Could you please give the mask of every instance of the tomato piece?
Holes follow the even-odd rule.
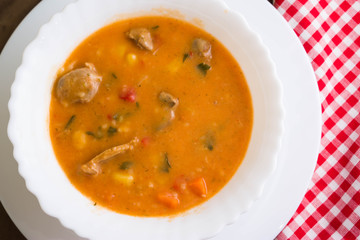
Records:
[[[187,187],[187,182],[186,178],[182,175],[178,177],[174,180],[174,182],[173,187],[176,191],[180,193],[184,193]]]
[[[141,142],[144,147],[148,146],[150,142],[150,138],[149,137],[146,137],[142,138]]]
[[[136,101],[136,92],[134,88],[132,88],[124,87],[122,91],[119,95],[119,98],[123,100],[128,102],[132,102],[132,103]]]
[[[207,193],[207,187],[205,179],[202,177],[200,178],[198,178],[189,183],[189,186],[192,191],[197,195],[201,197],[206,197]]]
[[[158,193],[157,198],[160,203],[170,208],[172,208],[174,209],[178,207],[180,203],[180,201],[176,192],[172,191],[165,191],[167,192],[162,192]]]

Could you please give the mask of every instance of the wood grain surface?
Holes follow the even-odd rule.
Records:
[[[13,32],[20,23],[24,18],[41,0],[0,0],[0,50],[1,52]],[[9,240],[22,240],[26,239],[17,228],[12,221],[6,212],[2,204],[0,204],[0,239]]]

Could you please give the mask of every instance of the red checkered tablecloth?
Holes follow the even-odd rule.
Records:
[[[275,6],[292,27],[302,43],[311,61],[317,80],[322,106],[322,135],[320,152],[312,181],[305,196],[295,214],[282,232],[278,235],[277,239],[360,239],[360,86],[360,0],[275,0]]]

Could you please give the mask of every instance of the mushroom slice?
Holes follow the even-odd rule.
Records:
[[[199,55],[203,57],[208,60],[209,60],[212,58],[211,49],[211,44],[209,41],[199,38],[197,38],[193,40],[192,47],[195,52]]]
[[[116,146],[106,150],[96,156],[88,162],[82,165],[81,168],[82,171],[90,175],[96,175],[100,173],[101,171],[101,164],[107,160],[118,155],[123,153],[129,150],[133,150],[134,147],[138,144],[139,140],[136,136],[135,138],[128,143]]]
[[[56,94],[61,103],[66,104],[64,105],[75,103],[86,103],[91,101],[96,94],[98,90],[100,84],[102,80],[102,76],[99,75],[96,70],[94,65],[90,63],[85,63],[86,67],[75,69],[62,76],[59,80],[56,87]]]
[[[174,110],[176,109],[179,103],[179,101],[178,99],[174,97],[170,94],[166,92],[162,91],[159,95],[159,100],[171,109]]]
[[[140,48],[145,49],[151,51],[153,50],[153,43],[150,31],[148,29],[144,28],[134,28],[132,29],[131,29],[126,33],[127,37],[133,40]]]

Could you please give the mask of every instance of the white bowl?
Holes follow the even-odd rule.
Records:
[[[60,13],[54,15],[50,22],[41,27],[39,34],[27,47],[23,56],[23,61],[16,73],[16,78],[11,89],[11,98],[9,102],[10,119],[8,127],[8,135],[14,146],[14,156],[19,166],[19,172],[26,182],[27,187],[38,199],[43,210],[48,214],[59,219],[64,226],[72,229],[80,236],[92,239],[201,239],[213,236],[227,224],[234,222],[238,216],[248,210],[256,199],[261,198],[263,187],[270,175],[274,173],[283,130],[283,119],[282,94],[280,82],[276,77],[274,66],[266,49],[259,38],[248,26],[244,18],[231,10],[220,0],[134,0],[130,1],[108,0],[80,0],[69,5]],[[175,217],[135,217],[116,213],[100,207],[94,207],[92,202],[77,191],[67,178],[58,163],[52,149],[49,131],[49,107],[52,87],[57,71],[63,64],[69,55],[85,38],[98,29],[117,20],[144,15],[163,15],[181,19],[199,26],[222,42],[230,51],[239,63],[244,73],[251,91],[254,110],[254,124],[250,143],[245,159],[232,179],[219,193],[203,204]]]

